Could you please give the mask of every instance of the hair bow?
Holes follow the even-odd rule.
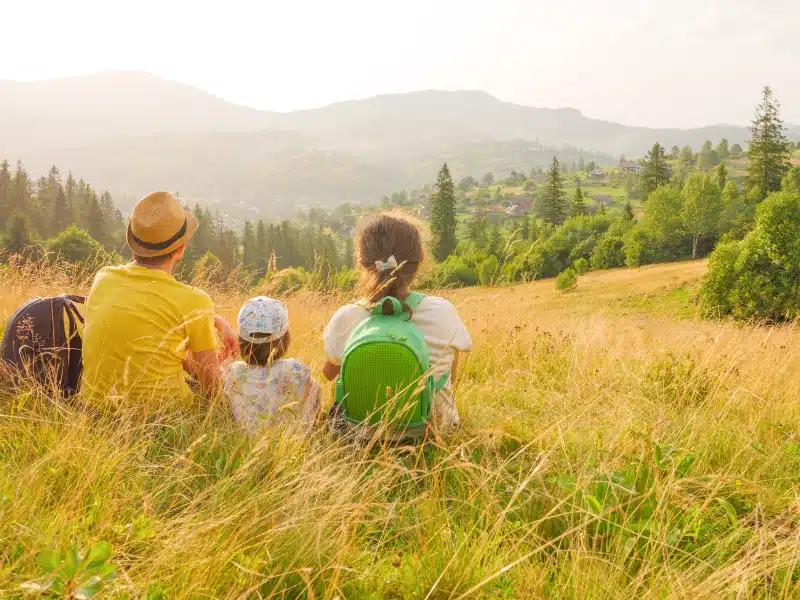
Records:
[[[393,255],[388,258],[386,262],[380,261],[375,261],[375,265],[376,269],[379,273],[385,271],[389,269],[397,269],[398,265],[397,261]]]

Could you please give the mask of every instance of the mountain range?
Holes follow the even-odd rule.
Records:
[[[52,163],[78,174],[98,188],[109,188],[125,209],[137,197],[154,189],[177,190],[181,196],[219,205],[225,212],[233,211],[239,216],[291,216],[298,206],[330,206],[347,201],[372,202],[403,187],[411,188],[433,180],[441,163],[448,160],[455,177],[493,172],[504,176],[508,171],[546,165],[554,154],[569,162],[580,157],[602,163],[615,162],[618,155],[642,156],[656,140],[666,147],[690,145],[697,150],[704,141],[727,137],[730,143],[743,143],[750,137],[748,128],[718,124],[694,129],[655,129],[629,126],[590,118],[575,109],[536,108],[504,102],[483,91],[423,91],[342,102],[316,109],[282,113],[253,109],[228,102],[202,90],[139,72],[115,72],[34,82],[0,81],[0,158],[21,159],[32,174],[46,171]],[[788,126],[790,138],[800,139],[800,127]]]

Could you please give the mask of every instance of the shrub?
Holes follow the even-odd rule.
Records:
[[[557,276],[556,281],[556,288],[562,292],[573,291],[577,286],[577,272],[572,268],[568,268]]]
[[[109,258],[102,245],[91,236],[87,231],[72,225],[47,242],[47,248],[54,258],[75,264],[103,263]]]
[[[477,278],[474,270],[467,265],[462,258],[456,255],[451,255],[448,259],[438,265],[433,277],[433,284],[439,286],[472,286],[477,284]]]
[[[496,277],[499,267],[499,262],[496,256],[492,255],[483,260],[478,267],[478,279],[481,285],[487,286],[492,284]]]
[[[582,275],[586,273],[589,269],[589,262],[584,258],[582,257],[574,262],[573,267],[577,275]]]
[[[625,244],[622,237],[607,235],[602,237],[594,249],[591,259],[591,266],[595,269],[608,269],[621,267],[625,266],[626,259],[625,250]]]
[[[731,242],[719,245],[712,255],[708,272],[702,285],[700,295],[702,313],[707,316],[721,316],[729,314],[738,319],[767,319],[775,321],[800,317],[800,245],[797,241],[800,237],[800,196],[794,193],[780,192],[771,195],[758,207],[754,229],[740,242]]]

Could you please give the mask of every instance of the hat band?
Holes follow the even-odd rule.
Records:
[[[171,246],[187,233],[188,225],[188,218],[185,218],[183,225],[177,233],[167,240],[162,242],[154,243],[144,241],[137,237],[131,228],[131,237],[137,244],[146,249],[151,250],[162,250]]]

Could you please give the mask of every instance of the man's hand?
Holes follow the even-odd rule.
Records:
[[[239,347],[238,338],[232,328],[224,318],[218,315],[214,315],[214,325],[218,332],[222,340],[222,347],[220,351],[220,362],[230,357],[236,357]]]

